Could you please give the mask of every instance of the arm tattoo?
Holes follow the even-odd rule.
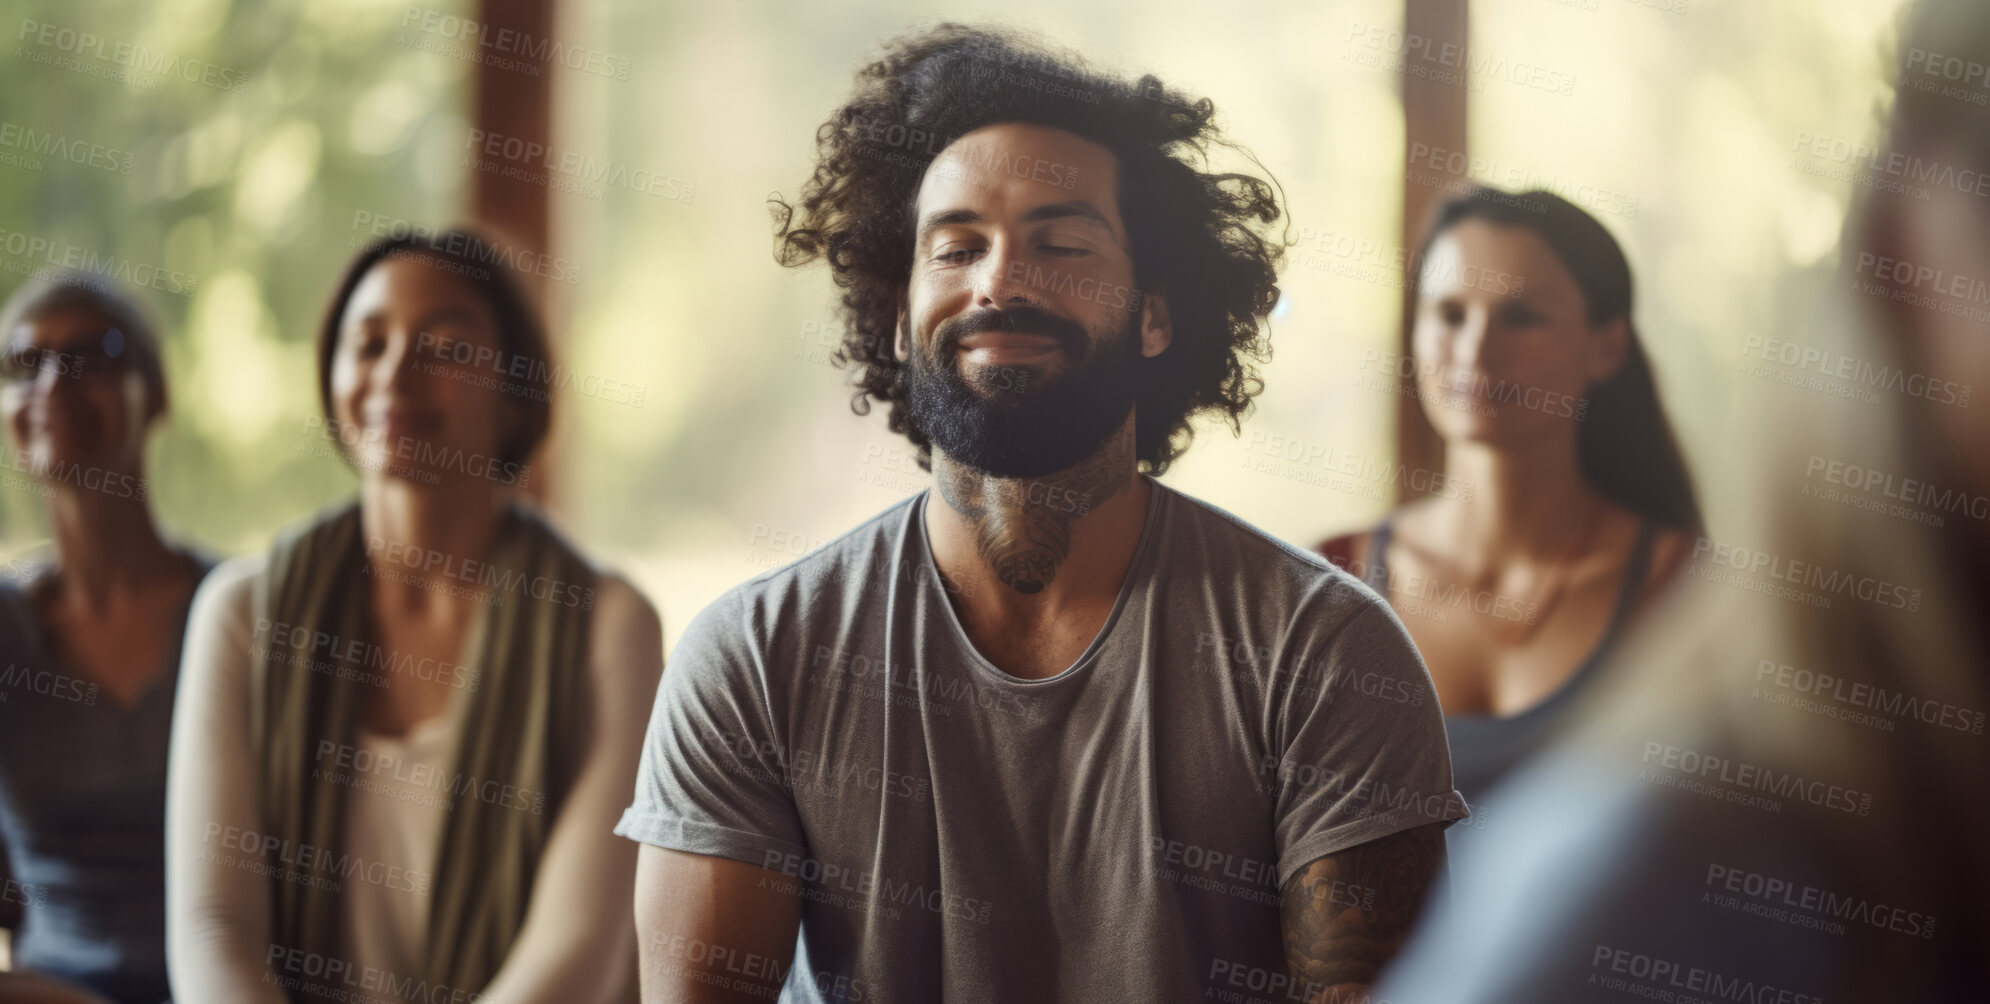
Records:
[[[1129,487],[1128,473],[1135,466],[1131,433],[1113,436],[1100,450],[1071,468],[1034,480],[997,479],[935,455],[936,484],[943,499],[974,528],[977,553],[1000,582],[1025,596],[1038,593],[1055,577],[1070,551],[1072,522]]]
[[[1365,1000],[1366,991],[1403,943],[1416,919],[1427,891],[1443,868],[1445,858],[1442,825],[1430,824],[1407,830],[1313,861],[1287,882],[1281,897],[1286,958],[1293,977],[1316,1004],[1349,1004]]]

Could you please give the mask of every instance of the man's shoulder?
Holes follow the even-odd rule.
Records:
[[[916,583],[929,572],[920,552],[906,546],[910,521],[918,517],[921,492],[896,503],[853,528],[785,564],[760,573],[727,589],[687,625],[733,632],[743,629],[759,643],[772,642],[774,628],[795,623],[794,618],[829,618],[854,609],[868,596],[881,609],[892,585]]]
[[[1288,600],[1295,604],[1325,600],[1358,608],[1383,601],[1358,578],[1318,554],[1299,547],[1214,504],[1157,483],[1173,498],[1168,546],[1170,559],[1192,559],[1205,575],[1216,578],[1234,578],[1248,582],[1253,602]]]

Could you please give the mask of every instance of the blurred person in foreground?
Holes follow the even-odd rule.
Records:
[[[1477,188],[1451,197],[1438,207],[1416,256],[1412,360],[1423,413],[1442,440],[1443,491],[1401,507],[1373,529],[1328,540],[1318,550],[1391,600],[1430,671],[1445,719],[1456,784],[1474,815],[1469,824],[1446,832],[1452,850],[1503,814],[1485,800],[1499,779],[1548,740],[1626,631],[1676,574],[1701,523],[1695,492],[1658,397],[1652,370],[1633,322],[1633,273],[1614,237],[1588,213],[1553,194]]]
[[[1810,391],[1797,416],[1776,408],[1778,426],[1797,435],[1761,460],[1763,510],[1749,536],[1698,539],[1682,588],[1596,694],[1580,729],[1499,792],[1504,815],[1461,858],[1453,900],[1434,912],[1377,992],[1395,1002],[1707,1000],[1789,1002],[1983,1000],[1990,991],[1990,849],[1985,720],[1990,686],[1990,427],[1967,397],[1990,384],[1990,203],[1967,182],[1990,168],[1990,111],[1942,75],[1947,64],[1990,66],[1990,8],[1970,0],[1926,0],[1909,8],[1883,164],[1897,156],[1929,180],[1925,197],[1876,189],[1863,193],[1846,230],[1844,292],[1866,305],[1881,338],[1832,339],[1820,325],[1805,343],[1830,373],[1873,373],[1886,405],[1843,404]]]
[[[895,40],[859,76],[857,93],[817,131],[819,162],[797,206],[776,206],[784,265],[826,258],[844,299],[844,358],[861,363],[859,410],[877,400],[930,466],[936,484],[795,563],[733,588],[689,624],[657,700],[634,803],[616,831],[643,842],[636,897],[646,1000],[1173,1001],[1274,984],[1327,1002],[1357,997],[1396,946],[1443,863],[1443,826],[1462,816],[1427,675],[1389,607],[1349,574],[1153,479],[1189,445],[1191,417],[1207,412],[1235,427],[1251,399],[1282,248],[1262,232],[1282,214],[1273,185],[1254,175],[1210,172],[1214,108],[1146,78],[1122,82],[1002,32],[945,25]],[[1355,684],[1364,674],[1421,701],[1375,701]]]
[[[10,862],[2,901],[22,907],[11,973],[0,973],[0,1001],[91,1001],[155,1004],[167,997],[164,858],[165,760],[188,606],[210,561],[161,537],[152,511],[145,452],[151,434],[168,413],[167,387],[155,330],[138,304],[100,277],[57,272],[28,281],[0,310],[0,411],[12,445],[0,470],[8,488],[42,496],[53,532],[53,554],[18,583],[0,584],[0,857]]]
[[[411,1001],[476,1000],[491,1004],[581,1004],[633,997],[633,921],[625,904],[636,855],[609,831],[634,777],[644,718],[662,666],[659,618],[629,581],[595,567],[520,497],[550,420],[550,350],[535,314],[487,241],[465,230],[384,238],[362,250],[342,275],[316,341],[322,425],[360,475],[359,496],[281,534],[269,552],[225,562],[194,600],[170,766],[167,855],[172,988],[183,1002],[347,1000],[366,993]]]

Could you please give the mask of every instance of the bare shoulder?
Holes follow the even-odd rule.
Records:
[[[1390,525],[1392,535],[1418,545],[1442,544],[1437,526],[1449,524],[1443,522],[1443,507],[1469,504],[1436,496],[1426,496],[1403,504],[1389,511],[1380,522]]]
[[[245,693],[260,643],[266,642],[271,628],[267,621],[258,626],[254,597],[267,576],[268,555],[261,552],[225,560],[210,570],[197,587],[188,610],[180,662],[179,700],[184,707],[193,705],[186,695],[197,694],[221,703],[216,707],[229,707],[226,702]]]
[[[1662,568],[1676,563],[1683,558],[1696,539],[1696,535],[1688,531],[1670,527],[1659,530],[1654,541],[1653,563],[1656,568]]]
[[[646,703],[653,691],[662,669],[662,622],[653,605],[635,584],[618,572],[603,570],[598,575],[591,624],[591,664],[596,678],[607,693],[625,696],[639,695]]]
[[[1660,530],[1655,538],[1645,587],[1647,594],[1657,593],[1678,574],[1698,537],[1690,531],[1667,527]]]
[[[254,592],[265,578],[268,568],[268,553],[261,551],[225,560],[217,565],[202,579],[195,592],[189,617],[189,622],[214,624],[246,619],[250,616]]]

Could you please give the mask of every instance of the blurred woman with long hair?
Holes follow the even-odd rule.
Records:
[[[622,1001],[634,992],[633,846],[610,832],[632,787],[646,716],[662,667],[658,617],[630,582],[595,567],[519,497],[548,426],[552,368],[537,318],[487,242],[466,230],[426,237],[393,238],[365,247],[343,274],[318,334],[319,396],[325,429],[360,475],[359,495],[282,534],[269,552],[223,564],[195,600],[170,769],[168,841],[172,989],[184,1001],[336,1000],[362,989],[500,1004]]]
[[[0,999],[24,1001],[106,1000],[155,1004],[167,996],[164,868],[165,758],[188,605],[210,562],[161,536],[151,506],[145,447],[169,408],[155,328],[134,300],[95,276],[61,273],[31,280],[0,311],[0,408],[12,445],[0,470],[6,488],[40,496],[53,531],[53,554],[15,582],[0,584],[0,858],[11,862],[1,902],[22,908],[12,973],[0,973]]]
[[[1697,543],[1684,577],[1570,718],[1570,729],[1494,795],[1508,812],[1460,854],[1452,898],[1428,916],[1376,996],[1460,1004],[1667,999],[1931,1002],[1984,1001],[1990,983],[1989,755],[1990,693],[1990,428],[1970,394],[1990,385],[1990,315],[1968,277],[1990,276],[1990,202],[1961,182],[1990,170],[1990,111],[1943,74],[1990,63],[1990,7],[1977,0],[1918,0],[1903,8],[1892,116],[1872,163],[1900,164],[1950,181],[1857,191],[1835,270],[1819,269],[1809,296],[1787,302],[1780,323],[1809,359],[1820,355],[1876,392],[1872,401],[1843,399],[1812,384],[1754,386],[1736,426],[1763,440],[1743,454],[1751,504],[1717,535]]]
[[[1444,491],[1396,509],[1372,530],[1328,540],[1321,553],[1360,576],[1392,603],[1426,661],[1447,720],[1456,785],[1481,820],[1451,832],[1468,834],[1497,816],[1482,811],[1484,794],[1500,776],[1535,750],[1640,609],[1663,587],[1701,523],[1693,487],[1658,399],[1653,374],[1634,326],[1632,272],[1615,239],[1587,212],[1548,192],[1506,193],[1481,187],[1455,196],[1438,207],[1415,258],[1412,359],[1419,402],[1442,444]]]

